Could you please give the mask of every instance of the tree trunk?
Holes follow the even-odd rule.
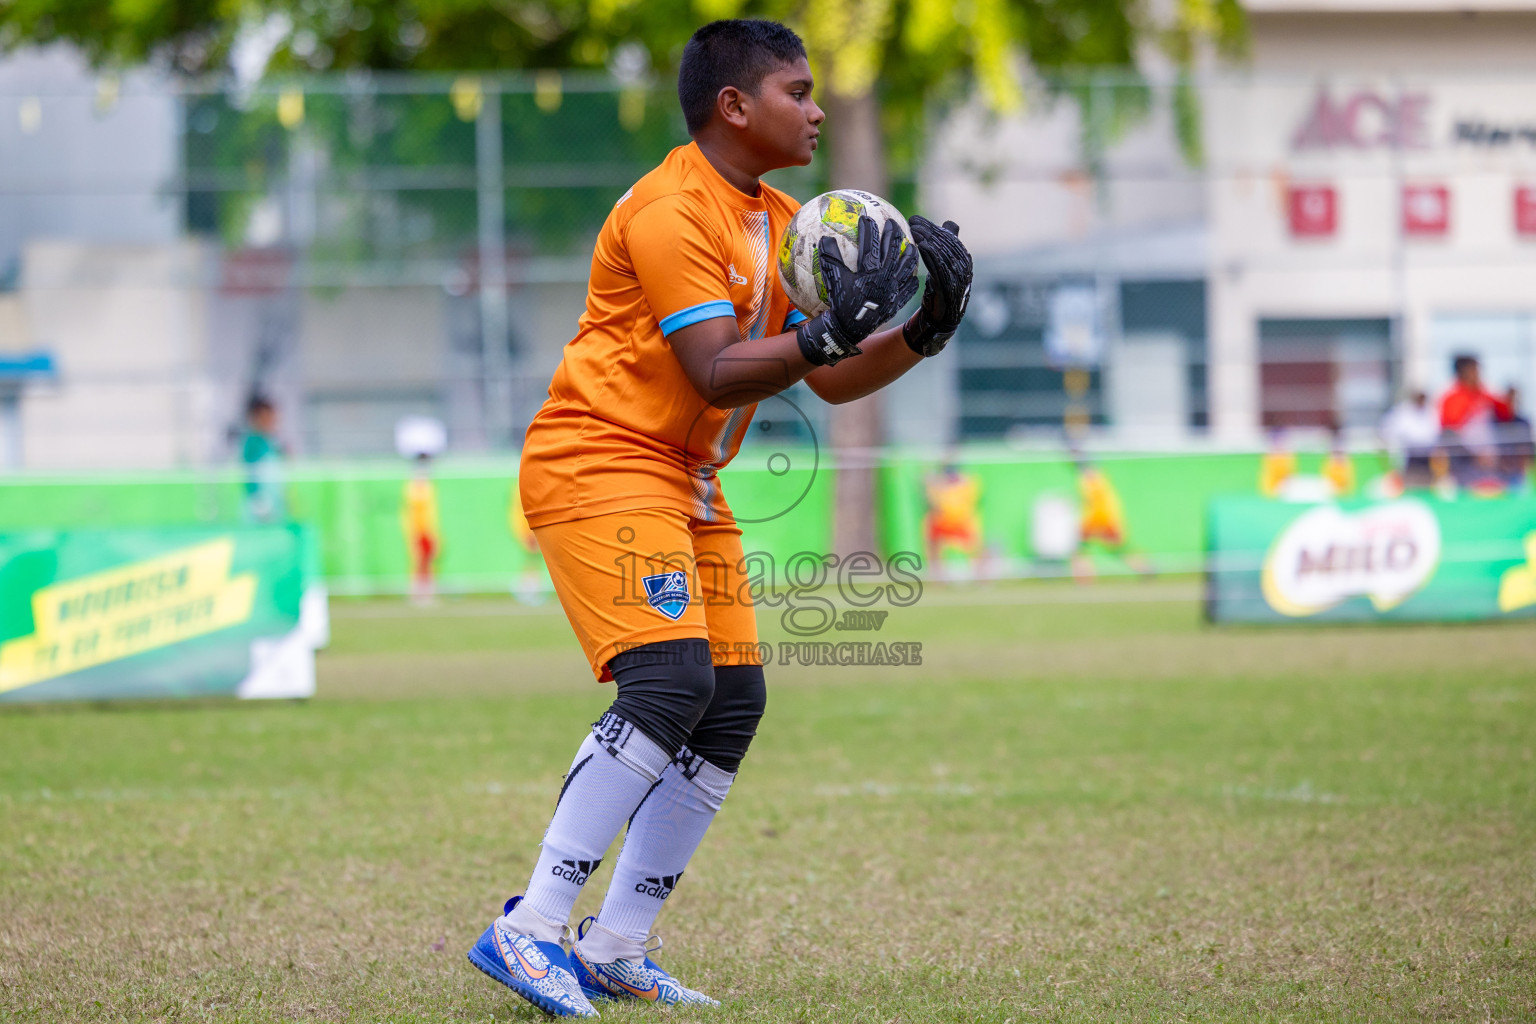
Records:
[[[859,551],[878,552],[875,535],[877,450],[883,441],[882,396],[879,392],[857,401],[832,407],[830,438],[835,466],[833,548],[840,557]],[[827,129],[832,141],[830,175],[832,188],[855,188],[886,196],[889,185],[879,121],[879,106],[872,91],[845,97],[830,91],[826,101]]]

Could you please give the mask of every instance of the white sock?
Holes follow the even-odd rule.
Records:
[[[603,929],[642,953],[658,913],[677,884],[729,790],[735,776],[703,760],[684,748],[634,813],[598,919]],[[610,962],[615,957],[600,958],[598,949],[584,941],[581,948],[596,963]],[[613,949],[625,947],[599,939],[599,944]]]
[[[644,940],[634,941],[594,922],[580,939],[578,944],[582,954],[591,964],[610,964],[620,959],[643,962],[646,952]]]
[[[626,821],[669,766],[670,756],[656,743],[611,712],[602,717],[579,748],[543,840],[541,853],[522,900],[506,918],[509,929],[546,941],[558,941],[583,885],[600,864],[603,855]]]

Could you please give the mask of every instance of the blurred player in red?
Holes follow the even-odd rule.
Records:
[[[909,219],[929,277],[921,306],[905,324],[883,328],[917,291],[917,254],[892,220],[883,231],[867,216],[858,223],[856,267],[843,263],[836,238],[823,238],[817,251],[828,307],[808,318],[790,305],[775,272],[774,247],[799,204],[759,180],[768,170],[811,163],[824,114],[812,98],[813,76],[800,38],[773,21],[712,22],[695,32],[682,53],[677,88],[692,143],[677,149],[618,199],[595,243],[585,312],[526,437],[519,477],[522,504],[561,603],[596,679],[616,682],[616,699],[580,742],[524,894],[513,898],[469,951],[476,967],[551,1014],[593,1017],[592,999],[637,999],[666,1005],[714,1001],[678,982],[646,955],[652,927],[731,787],[765,707],[766,689],[740,533],[718,479],[750,424],[756,402],[802,381],[822,399],[839,404],[871,394],[942,349],[960,324],[970,289],[971,261],[953,226]],[[619,832],[628,828],[600,912],[582,922],[568,952],[562,944],[576,898]]]
[[[1090,550],[1097,549],[1120,559],[1138,574],[1149,575],[1152,569],[1146,559],[1129,548],[1123,507],[1119,494],[1104,471],[1084,458],[1077,462],[1077,479],[1082,506],[1080,525],[1080,545],[1073,559],[1074,578],[1081,582],[1089,581],[1095,574]]]
[[[983,553],[982,527],[979,512],[980,483],[975,477],[962,471],[956,464],[948,463],[925,482],[925,493],[927,501],[924,529],[931,571],[936,577],[942,575],[944,551],[957,549],[965,555],[969,563],[980,558]]]
[[[435,600],[435,561],[441,546],[437,493],[431,474],[431,456],[420,453],[415,460],[415,471],[404,487],[401,514],[401,521],[412,569],[411,601],[419,605],[429,604]]]

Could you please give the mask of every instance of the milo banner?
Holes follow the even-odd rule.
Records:
[[[1402,621],[1479,620],[1536,616],[1536,498],[1445,501],[1415,496],[1381,501],[1301,506],[1255,498],[1216,499],[1208,507],[1206,613],[1215,622]]]
[[[203,529],[40,530],[0,534],[0,701],[187,697],[224,694],[242,697],[306,697],[314,693],[314,650],[327,639],[326,597],[314,579],[315,549],[311,533],[296,524]]]

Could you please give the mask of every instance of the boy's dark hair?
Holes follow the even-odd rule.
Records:
[[[710,121],[720,89],[731,85],[755,97],[765,76],[807,55],[804,44],[792,30],[777,22],[751,19],[731,19],[709,22],[694,33],[684,48],[678,72],[678,94],[689,134],[695,134]]]
[[[252,419],[264,413],[275,411],[275,406],[266,396],[260,393],[254,393],[248,398],[246,410],[247,417]]]
[[[1453,361],[1453,372],[1458,375],[1462,373],[1466,370],[1477,366],[1479,361],[1477,357],[1469,353],[1462,353],[1454,356]]]

